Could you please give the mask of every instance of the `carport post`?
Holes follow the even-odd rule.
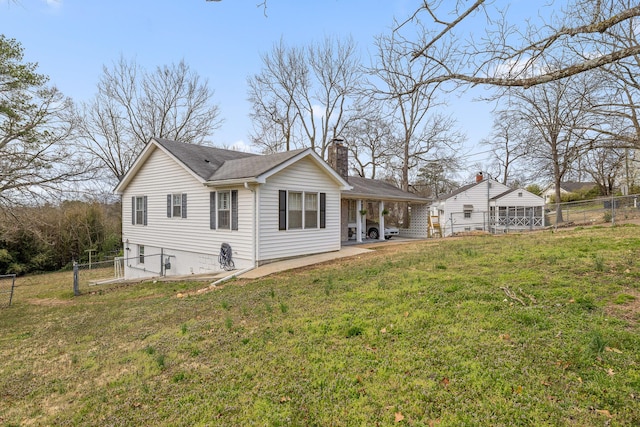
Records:
[[[362,202],[361,200],[357,200],[356,205],[356,240],[358,243],[362,243],[362,213],[361,215],[362,207]]]
[[[379,204],[379,222],[378,220],[379,228],[379,233],[378,240],[383,241],[385,240],[384,232],[385,228],[383,210],[384,212],[384,201],[380,201]]]

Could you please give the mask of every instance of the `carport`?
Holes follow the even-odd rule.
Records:
[[[379,180],[349,176],[347,180],[352,189],[341,192],[341,241],[346,242],[352,240],[362,242],[366,224],[366,218],[370,218],[379,225],[379,230],[385,230],[385,203],[393,203],[398,202],[409,203],[410,219],[408,228],[400,228],[400,237],[426,238],[428,233],[428,207],[430,200],[402,190],[389,183]],[[378,240],[385,241],[384,232],[379,231]],[[377,215],[371,215],[370,211],[374,211]]]

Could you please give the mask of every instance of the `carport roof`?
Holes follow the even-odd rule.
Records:
[[[353,188],[350,190],[342,191],[342,197],[348,199],[370,199],[400,202],[425,203],[429,203],[430,200],[400,189],[389,183],[379,180],[350,176],[347,181]]]

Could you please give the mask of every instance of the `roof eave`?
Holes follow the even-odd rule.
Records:
[[[341,198],[350,199],[377,199],[389,201],[399,202],[403,202],[420,203],[424,204],[431,203],[428,199],[420,198],[411,198],[398,196],[394,196],[380,195],[368,193],[358,193],[350,192],[348,193],[343,193]]]
[[[222,187],[242,185],[250,183],[258,183],[260,184],[266,182],[256,177],[246,177],[242,178],[235,178],[222,180],[208,181],[204,182],[204,185],[208,187]]]

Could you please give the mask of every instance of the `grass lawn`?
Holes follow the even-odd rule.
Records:
[[[194,292],[207,284],[192,282],[139,284],[73,297],[69,272],[20,278],[11,307],[0,310],[0,425],[72,425],[371,426],[380,425],[447,426],[640,425],[640,226],[621,226],[502,236],[474,236],[378,247],[376,252],[253,281],[236,280],[209,292]]]

